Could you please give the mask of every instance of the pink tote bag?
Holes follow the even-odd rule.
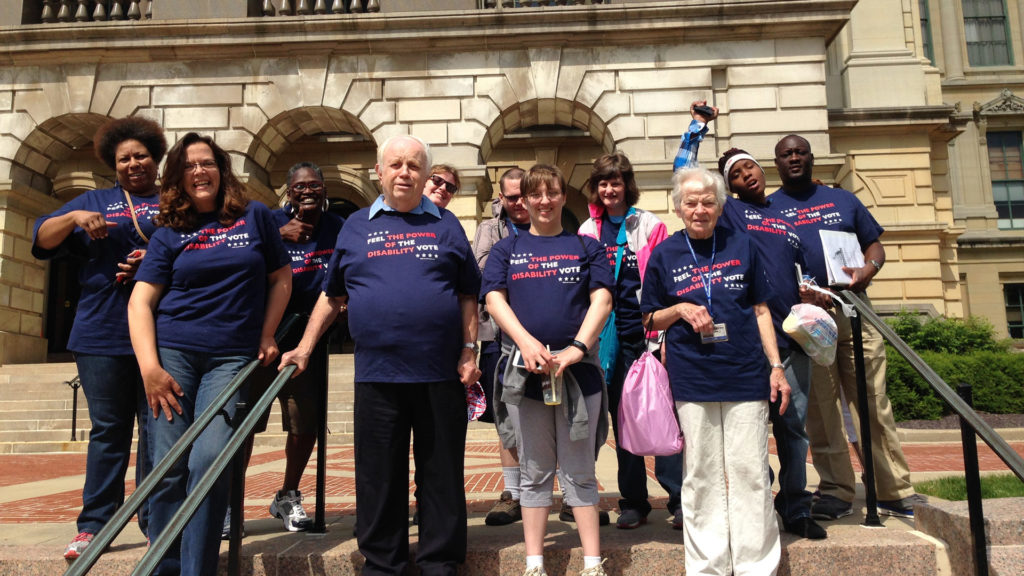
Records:
[[[684,442],[676,415],[667,372],[664,367],[649,351],[645,351],[631,366],[624,381],[619,407],[619,442],[624,449],[638,456],[664,456],[676,454],[682,451]]]

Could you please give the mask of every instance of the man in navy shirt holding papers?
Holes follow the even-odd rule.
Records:
[[[366,560],[362,575],[401,575],[408,562],[408,446],[411,431],[415,438],[414,455],[418,476],[419,541],[416,562],[423,576],[453,576],[465,558],[467,531],[463,465],[467,422],[465,389],[481,376],[476,364],[477,312],[480,272],[461,224],[453,214],[437,207],[421,194],[431,163],[428,146],[416,137],[401,135],[387,139],[379,149],[376,170],[384,193],[372,205],[351,214],[341,232],[320,295],[298,348],[283,355],[281,365],[294,364],[304,370],[312,349],[339,312],[348,306],[349,328],[355,344],[355,395],[356,531],[360,551]]]
[[[812,181],[813,157],[809,142],[796,134],[781,139],[775,149],[775,163],[784,186],[771,196],[773,208],[794,226],[805,250],[807,273],[823,286],[830,281],[820,231],[840,231],[854,235],[863,253],[863,267],[841,266],[850,277],[850,283],[835,288],[851,290],[870,303],[864,291],[885,263],[885,251],[879,239],[884,230],[855,195],[848,191],[816,184]],[[807,420],[807,429],[814,466],[820,477],[819,488],[821,496],[812,506],[812,517],[821,520],[833,520],[851,514],[856,481],[849,453],[839,401],[840,386],[849,402],[855,426],[859,426],[852,332],[848,318],[834,308],[831,312],[837,323],[839,347],[835,363],[828,367],[814,366]],[[873,402],[871,434],[879,513],[912,518],[914,504],[923,501],[910,483],[908,466],[902,451],[885,385],[886,364],[884,342],[879,332],[868,322],[863,327],[865,366],[869,402]],[[817,302],[827,309],[832,304],[826,296]]]

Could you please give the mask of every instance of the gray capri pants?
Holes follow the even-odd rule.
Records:
[[[563,405],[549,406],[540,401],[524,397],[518,406],[509,406],[510,416],[514,408],[518,418],[516,429],[518,440],[521,474],[520,490],[520,504],[525,507],[550,507],[553,501],[552,494],[556,469],[561,468],[560,480],[565,483],[565,500],[571,506],[591,506],[599,503],[599,493],[595,470],[595,463],[597,428],[602,398],[601,392],[585,396],[587,413],[593,415],[588,422],[588,434],[586,438],[573,442],[569,437],[570,427],[565,415]]]

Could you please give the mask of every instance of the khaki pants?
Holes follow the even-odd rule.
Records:
[[[822,495],[830,495],[847,502],[853,502],[856,483],[841,411],[839,393],[841,387],[849,406],[858,438],[861,437],[853,337],[850,320],[837,308],[831,313],[838,326],[838,347],[836,361],[829,367],[814,365],[806,425],[814,467],[820,478],[819,489]],[[887,396],[885,379],[886,367],[884,338],[869,322],[862,322],[865,365],[873,461],[878,500],[886,501],[902,499],[915,493],[910,483],[909,469],[898,438],[890,402]],[[861,298],[870,306],[870,300],[862,293]]]

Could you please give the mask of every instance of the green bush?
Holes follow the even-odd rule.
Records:
[[[919,353],[923,360],[955,391],[961,382],[971,384],[975,409],[982,412],[1005,414],[1024,413],[1024,354],[984,351],[957,355],[927,351]],[[887,389],[897,420],[920,419],[937,419],[952,412],[924,380],[900,354],[888,348]]]
[[[897,334],[912,348],[919,353],[926,351],[944,352],[952,354],[961,354],[977,351],[1007,351],[1009,347],[1008,342],[995,340],[993,327],[985,318],[971,316],[967,319],[930,318],[922,322],[919,315],[911,311],[903,310],[887,321]]]
[[[954,391],[961,382],[971,384],[975,409],[982,412],[1007,414],[1024,412],[1024,355],[1010,352],[1007,343],[995,340],[992,327],[986,320],[972,317],[965,321],[956,319],[930,319],[924,322],[914,313],[904,311],[888,321],[891,326]],[[887,345],[887,389],[897,421],[912,419],[937,419],[952,412],[925,381],[899,353]]]

